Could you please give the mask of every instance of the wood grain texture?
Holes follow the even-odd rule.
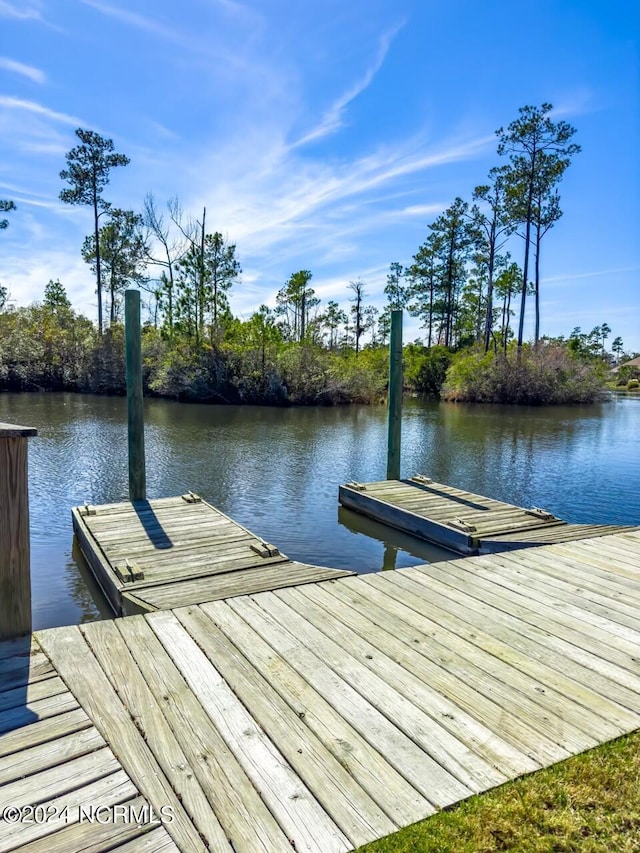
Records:
[[[31,628],[30,542],[28,484],[28,437],[10,435],[0,438],[0,640],[30,634]]]
[[[339,487],[339,499],[341,504],[355,511],[420,538],[451,549],[463,555],[485,554],[557,542],[572,541],[594,536],[601,536],[633,531],[639,528],[601,525],[570,525],[549,513],[526,509],[442,484],[411,479],[360,484],[358,490],[346,485]]]

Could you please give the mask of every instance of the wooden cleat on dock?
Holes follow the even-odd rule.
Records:
[[[278,548],[263,540],[259,540],[255,543],[251,543],[250,548],[257,554],[262,557],[269,557],[280,556],[280,552]]]
[[[531,507],[533,508],[523,510],[527,515],[531,515],[547,521],[554,520],[558,520],[553,514],[548,511],[541,508],[535,507]]]
[[[130,562],[129,559],[125,558],[124,563],[118,564],[114,566],[114,570],[119,579],[126,584],[145,579],[144,571],[134,563]]]
[[[349,575],[353,572],[297,563],[292,561],[275,546],[240,525],[193,492],[178,496],[93,507],[88,514],[83,506],[72,509],[73,526],[81,549],[116,616],[194,604],[229,596],[251,594],[256,592]]]

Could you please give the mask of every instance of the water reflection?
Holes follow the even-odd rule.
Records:
[[[145,400],[148,497],[152,498],[194,491],[278,547],[291,558],[365,572],[448,558],[448,552],[437,554],[401,534],[337,509],[338,486],[350,480],[365,482],[383,478],[386,467],[386,413],[383,407],[296,409],[194,405],[158,400]],[[402,475],[421,473],[476,492],[524,506],[541,506],[570,521],[590,523],[640,523],[640,455],[637,451],[640,399],[628,398],[604,405],[537,409],[451,404],[407,399],[403,419]],[[77,622],[105,615],[104,604],[73,547],[70,507],[84,503],[109,503],[127,498],[126,407],[125,399],[64,394],[0,394],[0,420],[36,426],[40,434],[30,442],[30,477],[34,622],[36,627]]]

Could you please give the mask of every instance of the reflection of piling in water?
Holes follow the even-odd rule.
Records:
[[[37,435],[36,429],[4,423],[0,423],[0,640],[24,635],[31,632],[30,540],[29,528],[28,471],[28,437]]]

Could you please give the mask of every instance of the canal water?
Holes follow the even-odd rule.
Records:
[[[295,560],[365,572],[404,567],[455,556],[363,519],[338,507],[338,485],[351,480],[366,481],[384,479],[386,467],[386,412],[384,407],[288,408],[206,406],[151,399],[145,401],[148,497],[152,498],[194,491]],[[439,481],[520,505],[542,507],[573,523],[640,524],[640,398],[621,398],[592,406],[532,408],[454,404],[406,399],[403,417],[402,475],[425,474]],[[127,498],[126,401],[120,398],[67,394],[5,394],[0,394],[0,420],[36,427],[40,435],[30,440],[30,491],[34,628],[41,628],[92,620],[109,613],[73,541],[70,510],[75,504],[116,502]]]

